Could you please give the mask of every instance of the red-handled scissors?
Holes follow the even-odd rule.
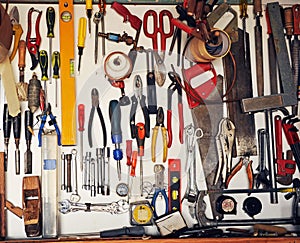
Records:
[[[160,49],[163,53],[166,49],[166,39],[172,36],[174,31],[174,26],[171,20],[173,18],[171,12],[167,10],[164,10],[160,11],[159,16],[159,20],[158,17],[157,12],[153,10],[148,10],[145,14],[143,20],[143,29],[146,37],[151,38],[153,43],[153,48],[156,52],[158,49],[158,33],[160,33],[160,37],[161,43]],[[153,32],[149,33],[148,18],[151,16],[153,19]],[[167,17],[170,26],[169,27],[169,32],[165,32],[164,19],[164,17]]]

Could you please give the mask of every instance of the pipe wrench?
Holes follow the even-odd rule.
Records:
[[[39,49],[41,41],[41,38],[39,30],[39,26],[42,13],[43,12],[33,8],[30,8],[28,12],[28,28],[26,38],[26,44],[32,61],[32,65],[30,69],[33,70],[35,69],[39,62]],[[32,17],[33,12],[37,12],[38,14],[35,24],[35,38],[31,37]]]

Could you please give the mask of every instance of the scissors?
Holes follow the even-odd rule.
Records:
[[[160,34],[160,41],[161,39],[160,48],[161,52],[165,53],[166,47],[166,39],[172,36],[174,31],[174,27],[172,21],[171,23],[172,16],[171,12],[167,10],[161,10],[159,14],[159,18],[156,11],[152,10],[148,10],[145,14],[144,16],[143,23],[143,29],[146,37],[151,38],[153,44],[153,48],[156,52],[158,49],[158,34]],[[151,17],[149,16],[153,17],[153,32],[151,33],[149,32],[148,19]],[[169,32],[165,32],[164,19],[166,16],[169,22]]]
[[[186,137],[185,136],[186,141],[186,145],[188,154],[188,158],[187,160],[186,167],[185,171],[188,172],[189,169],[194,160],[194,155],[195,147],[197,140],[203,137],[203,132],[201,128],[196,128],[191,124],[185,127],[185,131]]]
[[[158,16],[156,11],[152,10],[148,10],[145,14],[143,20],[143,29],[146,37],[151,38],[152,40],[155,60],[156,62],[156,72],[158,75],[156,80],[159,86],[163,86],[164,83],[166,78],[166,68],[164,64],[165,53],[166,47],[166,39],[172,36],[174,31],[174,26],[172,22],[171,21],[173,17],[172,16],[171,12],[167,10],[164,10],[160,11],[159,16]],[[148,20],[151,16],[153,19],[153,31],[151,32],[149,31]],[[166,32],[165,29],[164,21],[164,17],[166,17],[169,23],[169,32]],[[160,50],[162,54],[161,57],[158,53],[158,34],[160,34]]]

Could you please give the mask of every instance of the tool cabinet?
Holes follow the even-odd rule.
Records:
[[[108,55],[113,52],[121,52],[127,54],[132,47],[122,42],[117,43],[105,39],[105,55],[102,57],[102,38],[98,37],[99,45],[97,65],[94,61],[95,24],[91,18],[91,36],[86,29],[86,38],[82,56],[80,73],[76,72],[79,59],[77,47],[78,25],[80,17],[86,18],[85,2],[75,2],[73,18],[74,22],[74,69],[74,76],[76,84],[76,103],[73,107],[61,109],[61,79],[47,81],[47,98],[51,106],[52,111],[60,128],[62,113],[74,109],[76,114],[74,118],[76,125],[76,143],[58,146],[57,167],[57,182],[51,181],[57,188],[57,202],[70,198],[72,193],[61,189],[62,181],[61,154],[71,154],[74,148],[77,152],[77,170],[79,203],[106,204],[128,198],[117,195],[116,188],[120,182],[127,184],[128,169],[126,165],[126,140],[131,139],[129,117],[131,105],[121,106],[121,123],[122,137],[121,148],[123,152],[123,158],[121,162],[121,180],[118,179],[117,164],[113,157],[114,145],[111,140],[111,126],[109,112],[109,101],[120,98],[120,89],[112,86],[105,75],[104,62]],[[105,212],[90,212],[82,211],[63,214],[57,210],[57,239],[44,239],[40,237],[26,237],[23,220],[7,211],[7,242],[30,242],[34,240],[44,242],[76,242],[81,241],[101,242],[105,240],[97,238],[90,238],[88,234],[97,234],[101,231],[131,226],[129,212],[117,214]],[[99,106],[102,112],[106,127],[107,143],[111,153],[109,164],[110,186],[110,195],[102,195],[97,193],[93,196],[91,191],[84,188],[82,172],[80,168],[81,157],[80,150],[80,136],[78,120],[78,104],[85,104],[85,114],[83,136],[83,155],[91,151],[91,157],[97,159],[96,148],[103,147],[103,127],[95,112],[92,128],[93,147],[90,148],[88,140],[88,124],[90,111],[92,107],[91,91],[94,87],[99,91]],[[40,111],[34,112],[34,122],[31,149],[33,154],[32,161],[32,175],[24,174],[24,154],[26,147],[23,122],[25,109],[27,111],[27,102],[21,101],[22,125],[20,144],[21,159],[20,170],[20,175],[15,175],[14,158],[15,143],[11,134],[9,150],[8,170],[5,174],[6,186],[6,198],[16,206],[22,207],[22,181],[24,176],[41,176],[42,166],[41,157],[41,149],[38,145],[39,117]],[[186,146],[179,142],[179,121],[177,105],[177,94],[172,96],[172,118],[173,142],[168,151],[166,163],[162,161],[163,153],[163,143],[161,132],[158,133],[156,149],[156,164],[162,164],[165,168],[165,185],[168,181],[168,159],[180,159],[181,164],[180,187],[181,199],[184,196],[187,184],[188,175],[185,169],[187,159]],[[42,38],[40,50],[48,50],[48,41],[45,15],[47,7],[52,6],[56,14],[52,44],[52,51],[60,51],[62,56],[65,50],[60,50],[60,37],[63,33],[59,33],[59,9],[58,2],[28,2],[10,1],[9,9],[16,5],[19,11],[23,34],[21,39],[25,39],[28,26],[27,19],[28,10],[32,7],[42,12],[39,30]],[[262,203],[262,211],[253,219],[288,218],[292,215],[293,200],[286,200],[283,193],[278,193],[278,204],[270,204],[270,193],[262,193],[257,196]],[[121,35],[125,32],[134,37],[137,32],[117,12],[112,9],[110,3],[106,5],[105,24],[105,33],[117,33]],[[124,79],[125,93],[130,99],[134,94],[134,79],[136,75],[140,74],[143,84],[143,93],[147,96],[146,76],[147,72],[146,53],[138,52],[135,64],[131,74]],[[260,238],[252,237],[248,238],[220,239],[182,239],[165,237],[161,239],[151,239],[150,242],[176,242],[180,241],[209,242],[231,241],[240,242],[300,242],[297,237],[287,238]],[[156,123],[156,115],[151,114],[150,119],[150,138],[145,139],[143,163],[143,179],[145,183],[152,185],[156,182],[153,170],[155,164],[151,160],[151,140],[154,127]],[[255,61],[255,50],[253,6],[251,2],[248,7],[248,17],[246,21],[246,29],[249,34],[251,68],[253,87],[253,97],[257,96]],[[168,2],[164,5],[160,4],[131,4],[125,5],[132,14],[137,16],[142,20],[146,11],[152,9],[158,13],[163,9],[169,10],[176,19],[178,15],[175,8],[175,2]],[[270,93],[267,50],[267,25],[265,19],[265,7],[271,1],[262,1],[263,11],[261,21],[264,58],[263,63],[266,95]],[[152,193],[140,195],[139,156],[138,158],[135,178],[133,176],[130,202],[145,200],[151,201]],[[242,194],[232,194],[237,202],[237,213],[225,215],[225,220],[252,220],[243,209],[243,202],[248,196],[246,192]],[[167,126],[167,98],[168,86],[172,83],[167,75],[164,85],[160,87],[156,84],[157,98],[157,106],[163,107],[165,116],[164,125]],[[169,56],[168,51],[172,38],[168,38],[166,42],[165,64],[167,73],[172,71],[171,63],[178,74],[182,75],[181,67],[177,65],[176,44],[173,52]],[[247,189],[248,185],[246,172],[242,170],[231,180],[229,188],[233,190]],[[206,190],[205,177],[201,168],[201,157],[197,145],[195,153],[197,164],[197,183],[200,190]],[[184,127],[194,122],[184,90],[182,95]],[[35,70],[30,70],[31,60],[27,50],[26,55],[25,82],[30,80],[35,72],[41,80],[41,71],[38,65]],[[188,206],[182,202],[181,212],[189,228],[198,223],[189,215]],[[146,49],[152,48],[152,40],[146,37],[142,26],[138,44]],[[264,126],[264,115],[261,111],[254,114],[256,131]],[[217,58],[213,63],[216,73],[224,76],[222,58]],[[18,81],[18,54],[11,62],[16,82]],[[278,3],[285,8],[300,3],[296,0],[282,0]],[[156,206],[159,214],[163,214],[164,208],[163,198],[158,197]],[[144,121],[142,109],[138,106],[135,119],[136,123]],[[231,6],[237,13],[238,28],[242,28],[242,21],[239,17],[239,6],[235,3]],[[225,22],[219,21],[216,25],[222,29],[232,16],[225,14]],[[0,98],[1,102],[0,113],[2,114],[5,101],[2,85]],[[254,173],[258,164],[258,155],[250,157],[253,161],[252,168]],[[299,231],[299,225],[282,225],[293,231]],[[109,239],[110,242],[123,242],[123,238]],[[98,4],[93,2],[93,14],[98,10]],[[223,116],[227,117],[227,109],[224,102],[223,107]],[[182,34],[182,50],[187,36]],[[133,150],[137,150],[136,142],[133,138],[132,146]],[[283,140],[284,151],[289,148],[287,142]],[[234,166],[239,161],[238,156],[232,159]],[[1,120],[0,129],[1,137],[3,137],[3,125]],[[293,178],[299,178],[299,172],[297,168]],[[57,107],[55,103],[56,81],[57,85]],[[240,226],[249,230],[253,224]],[[131,237],[137,242],[142,242],[141,238]],[[2,141],[0,150],[4,151],[4,145]],[[72,178],[72,186],[74,186],[74,178]],[[62,137],[65,131],[61,129]]]

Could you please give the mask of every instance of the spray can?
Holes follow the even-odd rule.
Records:
[[[56,238],[58,233],[57,212],[57,178],[58,154],[57,135],[55,130],[43,134],[42,137],[41,160],[42,158],[42,171],[41,175],[42,187],[42,233],[43,238]]]

